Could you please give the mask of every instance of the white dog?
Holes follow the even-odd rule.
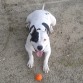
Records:
[[[53,28],[52,27],[56,25],[56,20],[54,16],[49,12],[44,10],[44,4],[42,10],[37,10],[33,12],[28,16],[27,15],[27,20],[26,21],[29,28],[29,34],[27,38],[25,46],[26,50],[27,51],[29,56],[29,60],[27,64],[28,67],[31,68],[34,66],[34,60],[33,53],[34,51],[37,55],[38,56],[42,56],[43,52],[45,55],[45,57],[43,65],[43,71],[46,73],[48,73],[49,70],[48,61],[51,54],[51,50],[49,37],[48,34],[53,31]]]

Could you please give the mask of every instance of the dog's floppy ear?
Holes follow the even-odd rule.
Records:
[[[53,29],[51,25],[49,28],[48,24],[43,22],[42,24],[46,29],[47,33],[49,34],[53,32]]]
[[[33,24],[30,28],[29,32],[31,35],[34,31],[35,30],[35,26]]]
[[[49,35],[50,32],[49,27],[50,26],[46,25],[48,24],[43,22],[42,24],[45,28],[45,29]]]

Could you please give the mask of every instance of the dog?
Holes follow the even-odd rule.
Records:
[[[26,41],[25,48],[28,53],[29,57],[29,60],[27,64],[28,67],[31,68],[34,66],[34,61],[33,52],[35,52],[37,56],[42,56],[44,52],[45,57],[43,65],[43,71],[46,73],[50,72],[49,71],[48,61],[51,54],[51,48],[50,43],[49,34],[53,32],[53,26],[57,25],[56,24],[56,18],[49,12],[45,10],[44,11],[45,4],[43,4],[43,6],[41,10],[36,10],[32,12],[32,13],[28,15],[26,21],[27,25],[26,25],[29,29],[29,34]]]

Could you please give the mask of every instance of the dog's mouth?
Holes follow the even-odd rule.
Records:
[[[42,57],[42,56],[44,52],[42,51],[37,51],[36,49],[36,54],[38,57]]]

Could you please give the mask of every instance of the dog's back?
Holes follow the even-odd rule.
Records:
[[[56,20],[54,16],[49,12],[45,10],[44,11],[45,5],[44,3],[41,10],[36,10],[32,12],[32,13],[28,15],[26,22],[29,23],[29,30],[32,25],[39,26],[37,25],[42,25],[42,23],[46,23],[49,27],[50,32],[53,32],[53,28],[52,27],[56,25]],[[35,27],[38,28],[40,27]]]

